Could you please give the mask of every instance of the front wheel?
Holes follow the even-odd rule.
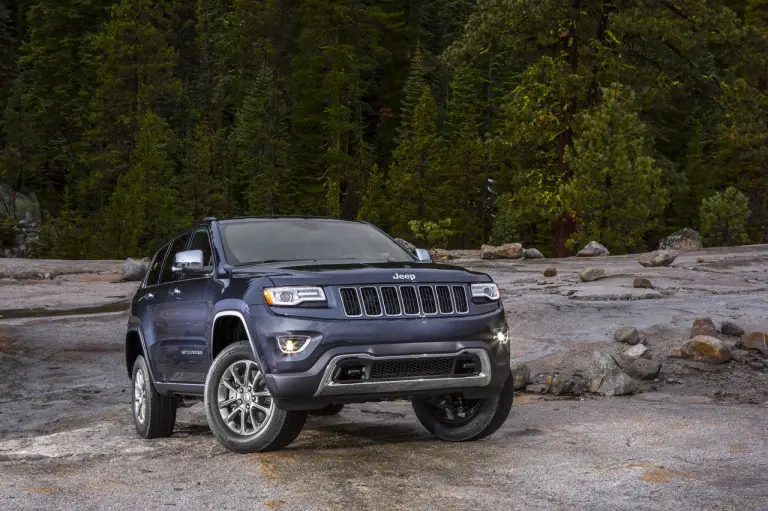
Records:
[[[514,382],[511,374],[498,395],[480,399],[466,399],[459,395],[449,395],[437,396],[426,399],[415,399],[411,401],[415,414],[422,425],[435,436],[442,440],[454,442],[470,441],[484,438],[494,433],[504,424],[510,412],[514,394]]]
[[[239,342],[227,346],[215,359],[208,373],[205,385],[204,398],[207,420],[214,435],[225,448],[238,453],[247,453],[280,449],[291,443],[298,435],[303,427],[306,417],[306,412],[297,412],[284,410],[277,407],[266,385],[264,374],[254,356],[248,342]]]

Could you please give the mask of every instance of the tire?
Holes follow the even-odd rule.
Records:
[[[250,453],[281,449],[291,443],[300,433],[304,425],[307,413],[303,411],[289,411],[278,408],[273,401],[264,381],[262,372],[248,342],[237,342],[226,347],[216,358],[210,368],[206,380],[204,392],[204,400],[207,419],[210,429],[221,444],[230,451],[241,453]],[[226,417],[232,417],[231,421]]]
[[[132,407],[134,423],[138,435],[145,439],[167,437],[171,435],[174,429],[177,406],[176,397],[160,395],[154,388],[146,360],[140,355],[135,360],[132,373]]]
[[[310,415],[317,416],[331,416],[336,415],[340,413],[345,406],[342,404],[329,404],[323,408],[315,410],[309,411]]]
[[[494,433],[504,424],[510,412],[514,394],[514,385],[512,376],[510,374],[499,395],[476,400],[465,400],[474,411],[471,415],[462,420],[449,420],[442,416],[440,409],[433,404],[436,398],[412,400],[412,405],[418,420],[428,431],[443,441],[457,442],[472,441],[482,439]]]

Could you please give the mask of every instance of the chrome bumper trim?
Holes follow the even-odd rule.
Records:
[[[472,387],[485,387],[491,382],[491,366],[490,359],[486,351],[482,349],[475,348],[462,350],[456,353],[429,354],[375,357],[368,354],[347,354],[334,357],[326,368],[322,379],[314,396],[345,395],[372,393],[402,392]],[[341,361],[348,359],[362,359],[383,360],[423,358],[436,357],[456,357],[467,354],[473,354],[479,357],[481,364],[481,369],[479,374],[468,376],[445,377],[379,381],[372,381],[353,383],[337,383],[332,381],[333,374]]]

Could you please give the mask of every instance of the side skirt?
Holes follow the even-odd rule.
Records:
[[[176,383],[165,383],[155,382],[154,385],[158,393],[162,395],[185,395],[202,396],[204,393],[204,384]]]

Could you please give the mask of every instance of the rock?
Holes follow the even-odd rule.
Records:
[[[724,321],[721,325],[721,330],[720,328],[721,333],[725,335],[738,336],[742,336],[744,333],[744,329],[738,325],[732,322],[728,321]]]
[[[695,230],[688,228],[684,228],[669,235],[661,240],[659,247],[660,250],[672,249],[673,250],[699,250],[703,248],[701,235]]]
[[[519,243],[509,243],[498,246],[488,245],[481,245],[481,259],[517,259],[522,257],[524,253],[523,246]]]
[[[741,344],[745,348],[761,352],[764,356],[768,356],[768,323],[760,325],[749,326],[745,329],[745,333],[742,335]]]
[[[661,368],[661,363],[657,361],[646,359],[648,358],[639,358],[635,360],[624,369],[628,375],[634,378],[644,380],[651,380],[657,377]]]
[[[130,258],[127,258],[123,266],[123,280],[128,281],[138,281],[143,278],[147,271],[150,260],[148,259],[135,260]]]
[[[581,270],[579,273],[579,277],[582,282],[589,282],[597,280],[603,278],[606,274],[605,270],[598,268],[591,267]]]
[[[729,348],[721,341],[715,337],[704,335],[697,335],[682,345],[681,350],[681,356],[685,359],[697,362],[706,362],[718,364],[728,362],[731,358],[731,354]]]
[[[412,254],[416,252],[416,247],[411,243],[403,239],[399,238],[394,238],[394,241],[404,249],[408,252]]]
[[[537,249],[535,248],[528,248],[524,250],[524,258],[527,259],[540,259],[544,258],[543,254]]]
[[[543,272],[543,276],[546,277],[553,277],[557,275],[557,271],[556,268],[552,267],[547,267]]]
[[[577,256],[582,257],[591,257],[606,256],[610,255],[610,254],[606,247],[595,241],[591,241],[583,248],[577,253]]]
[[[640,337],[637,329],[630,327],[621,327],[614,332],[614,338],[617,342],[621,342],[626,344],[635,345],[640,342]]]
[[[749,367],[756,370],[762,370],[765,365],[764,363],[758,360],[753,360],[749,362],[748,363]]]
[[[637,344],[632,346],[623,352],[623,355],[633,360],[641,358],[647,359],[651,359],[651,351],[643,344]]]
[[[443,260],[454,260],[456,257],[451,253],[447,250],[441,249],[436,249],[434,252],[434,259]]]
[[[525,391],[531,393],[545,393],[547,388],[547,384],[545,383],[536,383],[534,384],[530,384],[525,387]]]
[[[702,335],[703,336],[717,337],[717,332],[713,322],[710,317],[700,317],[695,319],[691,331],[690,338]]]
[[[520,390],[526,387],[530,380],[531,372],[529,367],[524,363],[516,362],[511,364],[511,371],[513,376],[514,388],[516,390]]]
[[[653,286],[649,279],[645,278],[642,278],[638,277],[633,280],[633,288],[653,289]]]
[[[593,355],[593,364],[590,370],[589,381],[589,391],[607,396],[614,396],[630,394],[634,393],[637,389],[637,384],[635,380],[621,370],[621,369],[611,357],[605,354],[596,351]]]
[[[566,395],[581,395],[586,389],[584,378],[577,372],[570,376],[558,373],[546,378],[546,387],[545,392],[550,394],[559,396]]]
[[[667,267],[674,261],[678,254],[676,252],[665,250],[658,250],[649,253],[645,253],[640,255],[637,260],[639,264],[645,267]]]

